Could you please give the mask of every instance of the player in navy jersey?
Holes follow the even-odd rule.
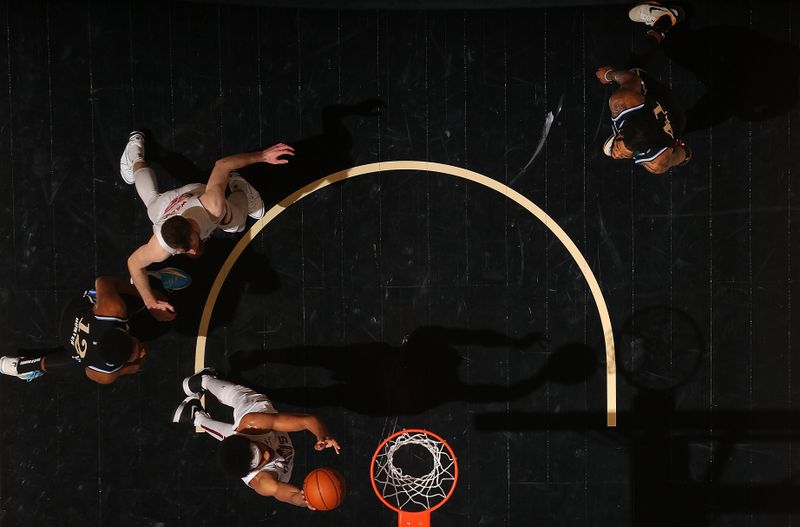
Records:
[[[83,367],[86,377],[100,384],[112,384],[118,377],[139,372],[146,355],[145,349],[139,339],[130,334],[129,322],[131,318],[139,314],[161,321],[168,321],[174,319],[174,313],[152,309],[149,316],[136,289],[129,282],[115,277],[101,276],[95,280],[94,289],[86,291],[81,296],[70,301],[64,309],[60,322],[60,340],[63,346],[42,356],[38,356],[0,357],[0,373],[30,381],[47,373],[72,368],[76,365]],[[165,295],[159,291],[158,296],[166,300]]]
[[[609,99],[612,122],[612,134],[603,144],[603,153],[615,159],[630,159],[652,173],[661,174],[676,166],[686,165],[691,157],[691,151],[680,138],[686,123],[685,113],[668,89],[641,69],[618,69],[605,65],[596,71],[597,79],[604,84],[616,83],[618,87]],[[683,12],[679,8],[664,6],[657,2],[647,2],[634,6],[629,13],[629,19],[653,27],[646,34],[647,44],[652,50],[657,49],[669,30],[682,20]]]

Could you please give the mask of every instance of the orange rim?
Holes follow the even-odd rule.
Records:
[[[372,457],[370,467],[370,478],[373,489],[376,495],[383,503],[387,507],[401,514],[407,514],[420,515],[434,511],[447,502],[452,495],[456,487],[459,473],[457,459],[453,450],[447,442],[443,438],[436,434],[427,430],[421,429],[404,429],[394,433],[386,438],[380,443]],[[415,512],[405,511],[387,501],[378,488],[375,481],[375,462],[385,445],[397,437],[404,434],[414,434],[416,433],[423,434],[432,438],[443,444],[453,461],[454,471],[453,478],[453,482],[447,494],[440,502],[433,506],[422,511]]]

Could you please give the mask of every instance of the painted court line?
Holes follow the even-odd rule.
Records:
[[[208,330],[212,313],[220,291],[229,273],[246,247],[254,240],[263,228],[290,206],[316,191],[343,180],[367,174],[391,171],[427,171],[459,177],[479,184],[496,191],[521,206],[537,218],[551,231],[567,250],[579,267],[589,287],[596,305],[603,331],[606,355],[607,427],[616,427],[617,410],[616,397],[616,365],[614,341],[610,316],[600,287],[589,265],[575,244],[562,228],[548,215],[530,200],[518,192],[495,180],[473,171],[449,165],[422,161],[390,161],[363,165],[337,172],[309,184],[290,195],[274,206],[244,234],[223,264],[210,290],[201,318],[196,345],[195,372],[202,370],[205,365],[205,352]]]

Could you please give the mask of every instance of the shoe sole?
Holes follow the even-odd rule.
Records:
[[[182,401],[177,408],[174,413],[172,419],[172,423],[180,423],[180,418],[183,413],[185,409],[192,400],[198,400],[198,398],[194,396],[189,396]]]
[[[265,211],[265,209],[263,205],[262,205],[260,209],[258,211],[251,213],[248,214],[249,217],[253,219],[258,220],[264,217]]]
[[[602,150],[605,155],[609,157],[612,157],[611,151],[612,151],[613,142],[616,136],[611,135],[603,144]]]
[[[164,289],[170,292],[182,290],[189,286],[193,282],[190,276],[179,269],[172,267],[167,267],[162,269],[153,271],[147,271],[146,274],[160,281]]]

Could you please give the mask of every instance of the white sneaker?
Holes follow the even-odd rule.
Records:
[[[265,208],[264,203],[258,192],[243,178],[236,172],[232,170],[228,182],[228,186],[231,192],[240,191],[245,192],[247,198],[248,208],[248,216],[257,220],[263,217],[265,213]]]
[[[196,396],[198,397],[203,394],[205,390],[202,385],[202,377],[207,376],[214,378],[218,377],[215,369],[207,367],[191,376],[187,377],[183,380],[182,385],[184,392],[187,396]]]
[[[176,409],[173,415],[172,422],[177,423],[188,423],[195,424],[195,418],[197,414],[209,415],[201,406],[199,397],[196,395],[192,395],[183,400]]]
[[[616,135],[612,134],[611,136],[607,138],[603,145],[602,150],[605,155],[609,157],[612,157],[612,149],[614,141],[616,137]]]
[[[123,179],[129,185],[134,183],[133,167],[135,163],[144,162],[145,149],[144,146],[144,135],[138,131],[134,131],[130,133],[129,141],[122,154],[120,161],[120,172]]]
[[[665,15],[669,16],[674,27],[682,17],[679,8],[669,8],[656,1],[650,1],[638,4],[629,10],[629,17],[631,21],[645,24],[652,27],[658,19]]]
[[[3,356],[0,359],[0,373],[7,375],[16,377],[22,380],[29,382],[44,374],[40,371],[32,371],[22,374],[18,374],[18,368],[19,358]]]

